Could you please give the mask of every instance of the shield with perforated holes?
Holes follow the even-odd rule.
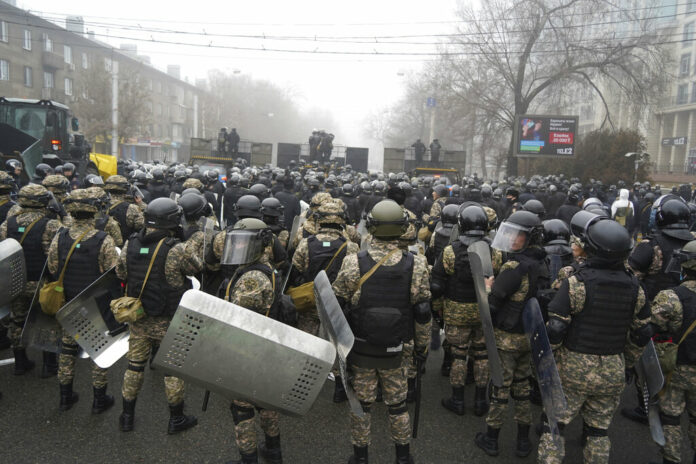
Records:
[[[60,309],[56,315],[56,319],[67,334],[74,338],[77,343],[100,368],[108,368],[127,353],[129,334],[127,325],[118,323],[114,318],[110,308],[110,302],[122,295],[121,281],[116,277],[115,268],[112,268]]]
[[[336,356],[335,347],[329,342],[274,320],[263,315],[196,290],[185,292],[153,362],[157,369],[220,394],[229,399],[243,399],[263,408],[271,409],[294,416],[301,416],[308,412],[322,388]]]
[[[21,294],[26,283],[26,268],[24,255],[22,247],[17,240],[9,238],[0,242],[0,275],[5,276],[6,279],[0,290],[0,307],[6,306],[15,298]]]

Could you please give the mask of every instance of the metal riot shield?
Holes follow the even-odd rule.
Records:
[[[357,231],[361,237],[365,236],[368,233],[366,225],[366,221],[365,219],[361,219],[357,226]]]
[[[470,245],[467,249],[478,305],[487,351],[490,374],[492,383],[499,388],[503,386],[503,374],[501,360],[497,349],[495,335],[488,300],[488,296],[485,283],[485,278],[493,275],[489,245],[484,241],[479,241]]]
[[[361,417],[364,413],[361,405],[353,389],[348,380],[347,359],[355,341],[355,337],[337,300],[326,272],[322,270],[314,280],[314,291],[316,304],[322,327],[336,350],[340,372],[351,410],[355,414]]]
[[[300,417],[308,412],[322,388],[336,356],[335,348],[329,342],[249,310],[196,290],[190,290],[185,293],[164,337],[154,361],[156,369],[219,393],[229,399],[245,399],[257,406]]]
[[[122,296],[121,282],[116,275],[115,268],[112,268],[60,309],[56,315],[56,319],[64,329],[100,368],[108,368],[128,352],[128,344],[129,334],[127,325],[118,323],[114,318],[110,308],[111,301]]]
[[[289,233],[288,243],[287,247],[288,255],[291,256],[294,251],[296,246],[296,242],[299,243],[298,236],[301,232],[303,224],[306,220],[306,218],[302,216],[295,216],[292,226]]]
[[[558,417],[567,407],[566,401],[552,350],[539,304],[536,298],[530,298],[527,303],[522,315],[525,332],[530,342],[531,355],[536,374],[542,401],[543,409],[546,415],[550,430],[554,441],[560,438],[558,426]]]
[[[22,247],[19,242],[11,238],[8,238],[0,242],[0,274],[5,276],[5,282],[0,290],[0,307],[8,306],[8,304],[23,292],[26,282],[26,267],[24,255]]]
[[[664,433],[659,415],[659,399],[658,395],[664,385],[664,376],[659,361],[653,341],[651,339],[646,346],[640,358],[636,362],[635,367],[642,392],[652,438],[659,446],[665,446],[665,440]]]

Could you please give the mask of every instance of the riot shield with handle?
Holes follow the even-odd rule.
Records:
[[[556,443],[560,438],[558,423],[559,415],[566,409],[567,405],[554,357],[548,337],[545,324],[539,304],[536,298],[532,298],[527,301],[522,316],[525,332],[529,340],[532,360],[535,370],[543,405],[552,438]]]
[[[288,242],[287,246],[288,256],[292,256],[295,250],[296,242],[299,243],[298,234],[301,234],[301,229],[306,219],[301,216],[296,216],[293,220],[292,226],[289,235]]]
[[[104,274],[61,308],[56,315],[56,319],[68,335],[74,338],[77,343],[100,368],[108,368],[125,355],[128,350],[128,344],[129,334],[127,325],[118,323],[114,318],[110,305],[111,301],[122,296],[121,282],[116,275],[115,267]]]
[[[472,243],[467,249],[478,305],[487,351],[490,374],[493,385],[499,388],[503,386],[503,374],[501,360],[497,349],[494,330],[488,302],[488,295],[486,290],[485,279],[487,277],[493,276],[493,272],[490,248],[487,242],[482,240]]]
[[[347,369],[347,359],[355,341],[355,337],[337,300],[326,272],[321,270],[314,281],[314,291],[316,304],[320,320],[324,331],[336,350],[340,374],[348,399],[351,410],[355,415],[362,417],[364,413],[361,405],[349,381]]]
[[[658,395],[664,385],[664,377],[654,343],[651,339],[647,345],[646,345],[642,354],[635,364],[635,368],[638,378],[638,384],[642,390],[645,408],[647,413],[651,436],[656,443],[661,446],[665,446],[665,438],[659,414],[659,400]]]
[[[157,369],[216,392],[229,399],[244,399],[257,406],[300,417],[308,412],[322,388],[336,356],[336,350],[331,343],[255,312],[196,290],[190,290],[185,293],[162,341],[154,362]]]
[[[23,250],[21,245],[18,241],[11,238],[8,238],[0,242],[0,275],[4,275],[6,279],[0,290],[0,307],[6,307],[18,296],[24,291],[27,277],[26,270],[26,265]]]

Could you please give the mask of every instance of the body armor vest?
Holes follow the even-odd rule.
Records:
[[[346,241],[344,236],[330,242],[319,241],[316,236],[312,236],[307,239],[309,261],[309,265],[304,277],[304,282],[309,282],[314,280],[320,271],[325,269],[338,250]],[[347,247],[344,247],[326,271],[329,281],[333,283],[336,278],[341,267],[342,262],[346,255]]]
[[[455,273],[449,276],[447,282],[447,289],[445,293],[445,297],[450,300],[460,303],[476,303],[477,301],[473,278],[469,262],[467,248],[458,240],[451,244],[455,255]]]
[[[95,235],[79,243],[75,248],[66,268],[63,284],[66,302],[70,301],[96,280],[101,274],[98,261],[102,244],[107,235],[104,231],[98,231]],[[63,267],[74,241],[70,236],[68,228],[63,228],[59,234],[58,243],[59,273]]]
[[[34,225],[25,238],[22,245],[27,271],[27,282],[39,281],[46,261],[46,255],[43,250],[42,239],[46,226],[49,220],[47,217],[43,217]],[[7,237],[15,239],[19,242],[28,225],[24,227],[20,227],[17,220],[17,216],[12,216],[7,221]]]
[[[144,288],[141,300],[145,313],[149,316],[172,316],[176,310],[183,294],[192,286],[188,279],[184,287],[175,288],[167,283],[165,269],[166,259],[170,251],[179,241],[173,238],[167,238],[161,245],[153,264],[151,272]],[[144,242],[141,234],[137,234],[129,239],[127,251],[127,296],[137,298],[140,293],[149,265],[159,240],[155,240]]]
[[[679,274],[673,273],[669,274],[665,272],[672,258],[674,252],[680,250],[687,242],[669,237],[658,231],[654,236],[650,238],[649,244],[653,248],[657,245],[661,249],[663,258],[661,270],[656,274],[646,276],[644,280],[646,294],[646,298],[651,302],[659,291],[678,286],[680,282]]]
[[[683,320],[682,325],[674,340],[677,344],[686,331],[696,318],[696,293],[683,286],[679,286],[674,289],[682,305],[683,315]],[[693,330],[679,346],[677,358],[677,364],[696,365],[696,330]]]
[[[4,203],[0,205],[0,224],[6,220],[7,219],[7,215],[12,207],[13,206],[15,205],[15,202],[6,199]]]
[[[449,243],[451,236],[452,228],[444,228],[437,230],[434,234],[434,239],[433,246],[428,248],[426,252],[426,256],[429,264],[434,265],[441,255],[443,251]],[[441,232],[447,232],[445,233],[439,233]]]
[[[570,350],[582,353],[597,355],[611,355],[623,353],[631,323],[633,319],[636,302],[638,294],[639,284],[636,278],[623,269],[600,269],[586,266],[577,271],[576,278],[585,285],[586,295],[585,303],[581,312],[573,316],[564,345]]]
[[[118,224],[120,228],[122,238],[125,242],[135,231],[127,223],[127,212],[130,205],[127,201],[123,201],[109,209],[109,214]]]

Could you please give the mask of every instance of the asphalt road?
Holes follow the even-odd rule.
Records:
[[[89,360],[79,360],[74,389],[80,394],[80,401],[69,411],[62,413],[58,411],[59,393],[57,378],[41,379],[38,368],[25,376],[13,377],[11,365],[0,366],[0,390],[3,394],[0,404],[0,462],[17,464],[36,463],[221,463],[238,456],[233,437],[233,424],[228,402],[212,393],[207,412],[201,412],[203,389],[188,385],[186,411],[199,417],[198,427],[172,437],[166,434],[168,415],[161,372],[146,369],[146,379],[137,402],[135,432],[123,433],[118,430],[118,416],[120,412],[120,389],[125,363],[123,359],[109,371],[109,390],[117,399],[116,406],[102,415],[91,415],[91,364]],[[515,432],[512,417],[500,434],[501,455],[496,458],[490,458],[473,444],[475,433],[485,429],[484,421],[469,411],[461,418],[441,408],[440,399],[450,393],[448,380],[439,373],[442,350],[430,355],[423,381],[424,392],[419,437],[411,443],[416,463],[533,463],[537,457],[534,451],[526,460],[514,457]],[[347,403],[336,405],[331,400],[334,382],[328,381],[310,413],[300,419],[285,417],[281,418],[281,441],[285,463],[345,463],[351,452]],[[638,464],[652,461],[661,462],[657,446],[651,441],[647,427],[632,423],[617,413],[610,431],[613,446],[610,462]],[[394,462],[394,450],[387,433],[387,411],[382,403],[373,408],[372,440],[369,462],[377,464]],[[580,444],[581,422],[577,419],[566,429],[567,445],[566,463],[582,463]],[[625,392],[623,405],[635,406],[635,395],[631,389]],[[473,407],[473,386],[469,386],[466,393],[468,406]],[[0,351],[0,359],[11,358],[11,351]],[[40,360],[40,353],[30,352],[31,359]],[[685,446],[683,455],[692,458]],[[532,433],[534,444],[538,438]],[[259,428],[259,440],[263,439]]]

